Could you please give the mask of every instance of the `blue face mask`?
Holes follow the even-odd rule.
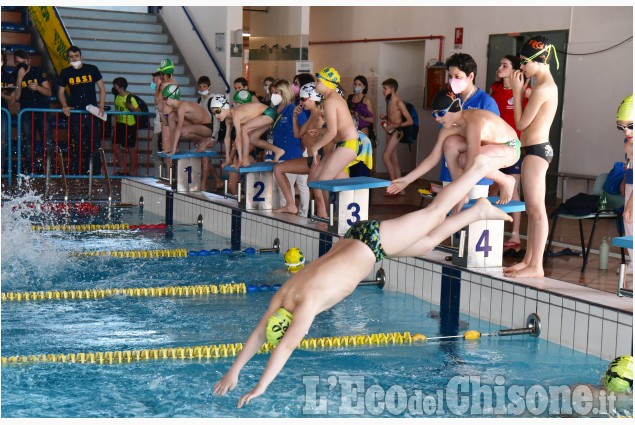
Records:
[[[150,84],[150,86],[152,90],[156,90],[157,85],[156,84],[154,81]]]
[[[355,86],[354,88],[354,92],[358,94],[363,92],[364,88],[364,87],[359,86]]]

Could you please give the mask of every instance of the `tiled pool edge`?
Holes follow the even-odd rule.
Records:
[[[369,278],[373,278],[377,269],[383,266],[387,277],[386,290],[403,292],[441,306],[453,309],[504,327],[516,328],[525,326],[526,317],[533,311],[540,316],[542,324],[541,337],[555,343],[610,360],[617,355],[633,353],[632,307],[627,311],[576,298],[570,289],[576,285],[555,281],[552,289],[533,289],[530,284],[515,283],[483,272],[469,271],[446,264],[443,260],[444,254],[436,252],[424,258],[406,258],[386,259],[377,264]],[[232,237],[232,225],[245,246],[270,247],[275,237],[279,238],[282,251],[294,246],[301,247],[308,261],[315,259],[338,239],[307,220],[288,216],[298,224],[281,220],[280,215],[272,218],[270,213],[248,212],[234,207],[235,201],[208,194],[194,195],[175,193],[173,217],[176,223],[196,223],[199,214],[203,216],[204,229],[228,237]],[[166,189],[152,179],[134,180],[125,179],[122,183],[122,202],[136,204],[142,195],[146,211],[161,215],[165,214]],[[559,286],[568,290],[565,295],[559,294]]]

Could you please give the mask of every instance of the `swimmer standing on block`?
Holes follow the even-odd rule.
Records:
[[[484,198],[479,199],[473,207],[447,218],[448,212],[459,202],[466,197],[470,189],[484,176],[504,166],[500,158],[478,154],[474,159],[472,166],[457,179],[442,190],[428,207],[381,223],[374,221],[362,221],[353,226],[326,254],[312,262],[290,278],[274,295],[269,306],[227,373],[214,387],[214,395],[223,395],[236,387],[240,371],[267,340],[275,345],[261,377],[255,387],[241,397],[238,402],[238,409],[262,394],[278,374],[309,329],[316,315],[334,306],[354,291],[359,283],[372,271],[374,264],[385,257],[398,257],[419,256],[429,252],[449,236],[475,221],[488,219],[512,221],[511,217],[492,205]]]

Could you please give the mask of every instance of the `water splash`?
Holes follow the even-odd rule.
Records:
[[[31,224],[49,223],[63,218],[64,212],[46,208],[46,204],[41,195],[35,192],[28,179],[25,179],[16,196],[3,201],[1,212],[1,276],[4,290],[9,287],[13,290],[31,288],[35,282],[39,288],[45,288],[50,285],[51,277],[69,261],[68,256],[56,249],[50,236],[44,233],[31,231]]]

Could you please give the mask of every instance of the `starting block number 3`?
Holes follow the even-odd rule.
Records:
[[[359,204],[355,202],[351,202],[353,203],[348,204],[346,210],[350,212],[350,218],[347,218],[346,222],[348,226],[352,226],[360,221],[361,221],[361,217],[359,214],[361,210],[361,208]]]

